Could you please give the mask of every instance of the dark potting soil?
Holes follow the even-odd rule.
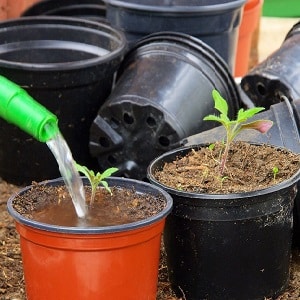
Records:
[[[26,217],[43,223],[64,226],[96,227],[103,226],[108,226],[131,223],[137,221],[148,218],[163,210],[165,203],[164,199],[148,194],[144,194],[138,193],[133,189],[128,188],[112,187],[112,195],[103,188],[98,188],[93,203],[88,203],[88,213],[84,220],[78,218],[77,216],[69,193],[65,186],[36,185],[30,189],[24,193],[16,197],[13,202],[14,208],[21,214]],[[91,189],[85,186],[86,199],[89,200],[91,196]]]
[[[208,147],[196,148],[192,149],[186,156],[179,157],[174,161],[165,164],[162,170],[156,171],[155,178],[160,182],[169,187],[176,189],[190,192],[222,194],[233,193],[246,192],[263,189],[279,183],[293,176],[300,169],[300,155],[290,152],[285,149],[273,147],[269,145],[254,145],[244,142],[235,142],[231,145],[224,173],[220,175],[220,159],[221,153],[224,149],[224,144],[220,143],[216,143],[213,148]]]

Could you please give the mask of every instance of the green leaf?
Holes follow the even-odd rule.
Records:
[[[106,190],[111,194],[112,194],[110,187],[109,187],[107,182],[105,181],[101,181],[101,183]]]
[[[237,119],[238,123],[243,122],[247,120],[255,115],[265,109],[262,107],[255,107],[245,110],[242,107],[238,112]]]
[[[213,143],[208,146],[209,150],[213,151],[215,147],[215,144]]]
[[[93,176],[94,178],[94,172],[89,170],[87,167],[79,165],[80,164],[75,163],[76,168],[78,172],[83,173],[89,180],[90,182],[92,179]]]
[[[214,100],[215,104],[215,109],[216,109],[222,114],[227,117],[228,113],[228,105],[226,101],[220,94],[217,90],[214,89],[212,92],[212,96]]]
[[[113,168],[106,169],[101,175],[101,179],[102,179],[106,178],[110,176],[114,173],[118,171],[118,168],[112,167]]]
[[[104,179],[110,176],[115,172],[118,171],[118,168],[110,168],[104,171],[102,174],[99,172],[97,172],[96,176],[93,170],[89,170],[86,166],[82,166],[76,163],[75,162],[76,169],[87,177],[90,182],[92,189],[91,203],[93,202],[95,195],[96,190],[99,184],[101,183],[107,191],[111,194],[111,190],[108,185],[108,184]]]
[[[205,117],[204,116],[203,120],[215,121],[220,122],[222,123],[223,121],[219,116],[213,115],[209,115]]]
[[[238,111],[236,119],[230,120],[228,116],[228,106],[227,102],[220,94],[215,88],[212,92],[212,96],[215,104],[214,108],[220,112],[220,116],[212,115],[208,115],[203,118],[203,120],[214,121],[221,123],[225,127],[226,133],[226,141],[224,150],[222,153],[220,168],[220,174],[222,175],[224,171],[229,151],[230,145],[236,136],[244,129],[254,129],[259,131],[263,133],[268,131],[272,127],[273,122],[269,120],[261,120],[250,122],[246,124],[242,124],[265,108],[261,107],[255,107],[247,109],[246,110],[242,108]]]

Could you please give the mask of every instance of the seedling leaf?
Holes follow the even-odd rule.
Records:
[[[109,177],[119,169],[114,167],[106,169],[103,173],[97,172],[97,174],[95,174],[93,170],[89,170],[86,166],[83,166],[77,163],[75,165],[78,172],[83,173],[88,179],[91,185],[92,191],[91,199],[91,203],[93,203],[95,196],[96,190],[99,184],[102,184],[105,189],[111,194],[112,193],[110,187],[109,189],[108,183],[104,180]]]
[[[224,152],[222,153],[222,157],[220,165],[220,175],[222,176],[224,171],[229,151],[230,144],[234,139],[242,130],[247,129],[254,129],[259,131],[263,133],[267,132],[272,126],[273,122],[269,120],[258,120],[244,124],[247,120],[263,110],[263,107],[255,107],[244,110],[246,109],[241,108],[238,112],[236,120],[230,120],[228,116],[228,105],[226,100],[222,97],[218,91],[214,89],[212,92],[212,96],[215,104],[214,108],[220,112],[220,116],[211,115],[205,116],[202,120],[215,121],[219,122],[225,127],[226,133],[226,140]]]
[[[265,109],[262,107],[254,107],[246,110],[242,109],[241,108],[238,112],[237,120],[238,122],[242,122],[247,121],[247,120],[263,110]]]
[[[228,105],[226,101],[220,94],[217,90],[214,89],[212,92],[212,95],[215,102],[215,109],[216,109],[222,114],[225,116],[229,115],[228,114]]]

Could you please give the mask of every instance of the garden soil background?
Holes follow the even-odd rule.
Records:
[[[8,213],[7,210],[7,200],[12,194],[20,189],[20,188],[6,182],[0,178],[0,300],[26,300],[25,291],[23,273],[19,244],[19,237],[15,229],[14,221]],[[296,300],[300,299],[300,250],[294,247],[293,251],[291,267],[291,275],[290,284],[287,290],[284,294],[277,298],[277,300]],[[157,300],[185,300],[181,298],[178,298],[173,294],[168,280],[166,263],[165,262],[165,255],[162,243],[161,252],[161,256],[159,269],[158,284]]]

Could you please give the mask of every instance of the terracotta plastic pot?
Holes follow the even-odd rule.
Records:
[[[170,151],[157,158],[148,167],[148,177],[151,183],[164,189],[173,197],[174,207],[171,213],[167,218],[164,234],[164,238],[168,269],[170,281],[178,296],[190,300],[208,299],[221,300],[227,299],[234,300],[246,299],[253,300],[269,298],[276,298],[288,287],[291,248],[293,215],[292,216],[293,204],[297,189],[297,183],[300,177],[300,170],[291,178],[277,185],[262,190],[244,193],[228,194],[211,194],[186,192],[168,187],[156,180],[154,175],[156,170],[161,170],[165,163],[173,161],[182,156],[197,146],[189,146]]]
[[[24,273],[27,299],[34,300],[38,299],[49,300],[64,300],[68,299],[77,300],[119,299],[130,300],[135,299],[144,300],[156,298],[161,237],[166,218],[172,207],[172,199],[166,192],[147,183],[128,179],[110,178],[108,182],[110,186],[133,187],[137,193],[150,194],[161,197],[165,200],[165,208],[156,215],[147,219],[128,224],[104,227],[65,227],[41,223],[24,217],[13,208],[14,195],[8,200],[8,210],[16,222],[16,228],[20,235],[20,240]],[[46,182],[50,185],[59,185],[63,184],[61,179]],[[31,188],[27,187],[19,192],[21,194]]]
[[[39,1],[39,0],[7,0],[5,1],[6,3],[7,19],[16,18],[20,17],[20,16],[22,13],[24,11],[29,7],[35,3]]]
[[[7,0],[0,0],[0,21],[2,21],[6,19],[7,19]]]
[[[241,24],[239,30],[237,50],[236,56],[235,71],[235,76],[240,77],[244,76],[247,72],[249,67],[250,55],[251,51],[252,39],[254,33],[256,29],[259,25],[259,21],[261,14],[261,9],[263,4],[263,0],[248,0],[243,8],[243,12]]]

